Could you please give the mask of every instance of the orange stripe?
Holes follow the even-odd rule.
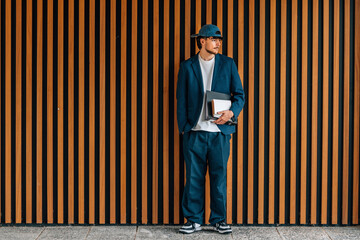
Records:
[[[344,138],[343,147],[343,194],[342,203],[343,201],[342,208],[342,224],[348,224],[348,212],[349,208],[348,204],[349,178],[349,155],[350,151],[349,146],[349,123],[350,119],[349,114],[350,108],[349,110],[350,104],[350,72],[350,25],[350,0],[345,0],[344,28],[344,79],[344,117],[343,140]]]
[[[174,37],[174,224],[180,224],[180,143],[179,132],[177,122],[177,106],[176,97],[177,77],[179,69],[180,63],[180,0],[175,0],[174,11],[175,16],[174,18],[175,22]]]
[[[120,223],[126,223],[126,164],[126,115],[121,113],[121,137],[120,142],[121,147],[120,151],[121,155],[121,170],[120,177],[121,175],[120,184],[120,189],[121,193],[120,195],[121,199],[120,216]],[[126,53],[126,47],[121,49],[121,108],[121,112],[126,112]],[[121,0],[121,42],[125,43],[127,38],[126,35],[127,28],[126,27],[127,23],[126,18],[127,20],[127,11],[126,0]]]
[[[6,44],[5,53],[5,197],[5,223],[11,223],[11,91],[8,90],[11,89],[11,1],[9,0],[5,2],[5,46]]]
[[[306,224],[306,181],[307,159],[307,87],[308,89],[307,82],[307,61],[308,53],[307,55],[308,47],[308,40],[307,42],[308,34],[307,30],[308,20],[307,11],[302,11],[302,72],[301,77],[302,75],[301,98],[301,169],[300,192],[300,224]],[[308,9],[308,5],[307,0],[302,0],[302,9]]]
[[[217,0],[217,24],[216,24],[222,33],[223,23],[223,0]]]
[[[63,85],[64,77],[64,53],[63,55],[64,49],[64,4],[63,0],[59,0],[58,3],[58,110],[58,167],[58,214],[58,224],[64,223],[64,191],[63,187],[64,173],[63,158],[64,160],[64,149],[63,145],[64,137],[64,102],[63,95],[64,89]]]
[[[105,80],[105,50],[106,52],[105,43],[105,36],[106,26],[105,28],[106,21],[105,17],[106,11],[106,1],[100,1],[100,21],[99,52],[100,50],[99,57],[99,223],[104,225],[105,221],[105,160],[105,123],[106,125],[105,118]]]
[[[169,44],[170,40],[169,31],[170,31],[169,26],[169,20],[170,22],[169,15],[169,1],[164,1],[164,41],[163,72],[164,76],[163,81],[163,209],[163,220],[164,224],[169,224],[169,109],[169,68],[170,67],[169,60]]]
[[[201,2],[203,1],[196,1],[195,12],[196,10],[195,14],[196,18],[195,19],[195,33],[198,33],[201,28]],[[199,53],[199,49],[196,43],[195,46],[195,52],[194,54],[196,54],[198,51]]]
[[[269,116],[269,177],[269,209],[268,224],[275,224],[274,208],[275,210],[275,141],[275,120],[276,122],[275,114],[276,110],[275,109],[276,99],[275,101],[276,93],[276,65],[275,67],[276,59],[276,1],[272,0],[270,4],[271,4],[270,9],[270,85]]]
[[[152,185],[153,183],[152,192],[153,197],[152,202],[152,223],[157,225],[158,221],[158,162],[158,129],[159,131],[158,122],[158,111],[159,113],[158,104],[158,96],[159,92],[158,85],[158,81],[154,81],[153,86],[153,157],[153,170],[152,175],[153,173]],[[153,49],[159,49],[159,0],[154,0],[154,14],[153,12],[154,20],[154,31],[153,40],[154,44]],[[158,74],[159,60],[159,52],[154,50],[153,59],[153,79],[158,79],[159,73]]]
[[[216,24],[222,33],[223,27],[223,2],[222,0],[218,0],[217,3],[217,24]],[[222,54],[222,47],[220,47],[219,53]]]
[[[84,100],[85,76],[84,70],[85,68],[84,64],[85,58],[85,38],[84,40],[85,31],[84,27],[85,23],[85,5],[84,0],[80,0],[79,3],[79,99],[78,122],[79,126],[78,131],[78,164],[79,165],[78,170],[78,175],[79,177],[78,182],[79,186],[78,193],[78,222],[83,225],[84,221],[84,202],[85,198],[84,189],[84,167],[85,155],[84,150],[85,144],[84,133],[85,113],[84,104],[85,98]]]
[[[247,215],[248,215],[247,223],[252,225],[253,221],[253,211],[254,191],[253,187],[254,183],[254,62],[254,54],[255,54],[254,50],[255,46],[254,47],[255,31],[255,1],[250,1],[249,4],[249,74],[248,83],[249,87],[248,100],[248,211]]]
[[[27,38],[26,45],[26,223],[32,223],[32,34],[33,30],[32,23],[32,0],[27,0],[26,7],[27,5],[26,22],[27,26],[26,27],[26,40]],[[9,211],[10,205],[6,204],[6,208],[7,212],[11,212]],[[7,217],[10,223],[10,215],[9,217],[6,213],[6,219]],[[10,200],[10,193],[6,195]],[[8,169],[5,170],[10,170],[10,165]],[[6,184],[10,186],[12,184]]]
[[[280,71],[280,127],[280,135],[279,158],[279,220],[279,224],[284,224],[285,222],[285,177],[286,167],[285,169],[286,161],[286,128],[284,127],[286,123],[286,70],[286,47],[286,35],[287,7],[287,0],[281,0],[281,22],[282,20],[281,29],[281,48]]]
[[[22,66],[22,5],[20,1],[17,1],[16,4],[16,67],[17,71],[16,76],[16,149],[22,149],[22,143],[21,145],[22,137],[22,70],[21,72]],[[22,179],[22,166],[21,161],[22,155],[22,151],[16,151],[16,223],[22,223],[22,193],[21,195],[22,185],[21,183]]]
[[[110,11],[111,16],[110,35],[110,129],[115,130],[116,128],[116,0],[111,0],[110,5],[111,13]],[[110,131],[110,223],[116,223],[116,210],[115,212],[116,206],[116,136],[115,131]]]
[[[46,178],[47,186],[47,223],[52,224],[53,222],[53,159],[53,110],[54,112],[53,105],[53,13],[53,1],[49,0],[47,4],[47,40],[47,180]]]
[[[360,26],[360,0],[355,0],[355,8],[354,12],[355,20],[354,28],[355,30],[355,40],[354,44],[355,48],[354,59],[354,133],[355,131],[354,138],[354,166],[353,191],[353,224],[359,224],[359,212],[358,214],[359,206],[359,158],[360,160],[359,152],[359,148],[360,136],[359,132],[360,128],[360,83]]]
[[[95,97],[90,97],[89,100],[89,224],[95,224]],[[89,67],[89,96],[96,96],[95,95],[95,0],[90,0],[89,5]]]
[[[206,24],[211,24],[212,22],[212,1],[210,0],[206,0]]]
[[[143,0],[143,22],[142,35],[143,39],[142,54],[142,111],[142,119],[148,119],[148,60],[149,62],[148,55],[148,31],[147,33],[148,25],[148,0]],[[148,201],[147,203],[148,195],[147,196],[148,189],[148,168],[147,164],[148,158],[148,121],[142,121],[142,217],[141,224],[148,224]]]
[[[238,140],[237,147],[237,206],[237,224],[243,224],[243,110],[238,117],[238,126],[237,136]],[[238,46],[239,44],[238,51],[238,69],[240,77],[243,84],[245,79],[243,79],[244,73],[244,61],[243,63],[244,55],[244,13],[244,1],[240,0],[238,4]]]
[[[274,224],[275,194],[275,98],[276,94],[275,89],[275,84],[276,72],[275,68],[276,58],[276,1],[271,1],[270,32],[270,104],[269,102],[270,108],[269,137],[269,220],[268,218],[269,224]]]
[[[327,224],[327,204],[328,182],[327,180],[328,176],[328,116],[329,118],[328,109],[328,104],[329,98],[328,100],[329,84],[329,51],[323,51],[323,108],[322,139],[323,143],[322,150],[322,192],[321,196],[322,200],[321,219],[321,224]],[[323,7],[324,11],[324,15],[323,24],[324,24],[323,31],[323,49],[329,49],[329,5],[328,1],[324,1],[324,5]]]
[[[227,172],[227,222],[228,224],[232,224],[232,201],[233,187],[232,188],[233,179],[233,138],[230,139],[230,152],[228,161]],[[232,58],[233,56],[233,0],[229,0],[228,3],[228,14],[227,18],[228,30],[228,37],[227,35],[228,43],[228,56]]]
[[[137,164],[136,165],[137,157],[137,98],[137,1],[132,1],[132,24],[131,47],[132,45],[131,52],[131,223],[136,223],[137,221],[136,217],[137,213],[137,170],[136,172]]]
[[[313,46],[312,63],[313,61],[312,68],[313,69],[312,76],[312,109],[311,146],[311,215],[310,213],[311,220],[311,224],[317,224],[317,160],[317,152],[318,148],[317,137],[318,137],[317,133],[318,115],[317,116],[318,110],[318,12],[319,10],[318,1],[314,1],[313,4]]]
[[[292,0],[292,24],[291,43],[292,47],[291,52],[291,142],[290,177],[290,224],[295,224],[296,220],[295,215],[296,217],[296,124],[297,116],[296,112],[297,104],[297,99],[296,101],[297,96],[296,92],[297,90],[296,85],[297,87],[297,23],[298,17],[297,0]]]
[[[190,26],[191,1],[189,0],[185,0],[185,9],[189,9],[189,10],[185,12],[185,38],[184,42],[185,40],[184,46],[185,44],[185,59],[191,58],[190,57],[190,40],[191,42],[190,34],[191,24]],[[186,165],[184,160],[184,186],[186,183]],[[205,213],[205,218],[206,216],[206,211]],[[185,222],[185,217],[184,220]],[[206,219],[208,219],[207,217]],[[205,189],[206,191],[206,188]]]
[[[259,34],[259,91],[259,150],[259,156],[258,182],[259,180],[258,187],[258,223],[263,225],[264,221],[264,162],[265,134],[265,122],[264,124],[265,116],[265,2],[260,0],[260,4],[259,8],[260,10],[259,17],[260,15],[259,23],[260,27]]]
[[[332,224],[337,224],[338,222],[337,215],[338,211],[337,207],[338,203],[338,169],[339,165],[338,161],[339,135],[338,133],[339,125],[339,76],[340,78],[339,71],[339,57],[340,45],[339,41],[340,27],[340,0],[335,0],[334,3],[334,58],[333,67],[334,71],[333,80],[333,127],[333,134],[332,169],[333,169],[332,176]]]

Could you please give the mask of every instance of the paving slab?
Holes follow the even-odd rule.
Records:
[[[136,239],[183,239],[183,235],[179,232],[179,227],[177,226],[139,226],[136,235]]]
[[[338,226],[340,227],[324,227],[323,230],[329,235],[331,239],[335,240],[340,239],[360,239],[360,226],[342,227]]]
[[[202,230],[201,231],[190,234],[183,234],[183,239],[189,239],[193,240],[200,239],[221,240],[226,239],[232,239],[232,235],[230,234],[221,234],[213,230],[213,227],[209,226],[202,226]],[[180,225],[179,228],[181,227]]]
[[[53,227],[46,227],[38,239],[42,240],[43,239],[55,239],[57,240],[64,239],[68,240],[72,239],[76,240],[77,239],[85,239],[90,229],[90,227],[86,226],[59,226]]]
[[[242,226],[240,227],[233,227],[233,239],[242,239],[251,240],[255,239],[258,240],[267,239],[280,240],[282,239],[277,230],[276,227],[256,227]]]
[[[123,226],[119,225],[117,226],[95,226],[91,227],[91,230],[90,230],[86,239],[89,240],[102,239],[100,240],[111,239],[135,239],[136,231],[137,227],[135,226]]]
[[[282,227],[277,227],[278,230],[281,236],[285,239],[298,240],[296,239],[303,240],[313,239],[322,240],[326,240],[330,239],[328,236],[321,227],[301,226],[293,226],[295,227],[289,226],[286,226]]]
[[[45,227],[19,227],[8,226],[4,227],[0,227],[0,240],[16,240],[31,239],[35,239],[43,232],[44,228]]]

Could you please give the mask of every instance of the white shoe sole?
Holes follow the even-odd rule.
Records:
[[[189,234],[199,231],[203,230],[200,228],[202,227],[198,227],[194,229],[180,229],[179,231],[180,233]]]

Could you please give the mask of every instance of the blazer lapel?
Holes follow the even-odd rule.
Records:
[[[199,54],[196,54],[192,59],[192,67],[196,77],[198,80],[199,84],[201,87],[201,91],[203,94],[204,90],[204,89],[202,77],[200,65],[198,57]]]
[[[217,75],[221,68],[221,66],[223,62],[218,53],[217,55],[216,53],[215,58],[215,63],[213,75],[211,86],[211,90],[213,91],[215,84],[215,83],[217,80]]]

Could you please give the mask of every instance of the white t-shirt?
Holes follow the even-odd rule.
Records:
[[[199,53],[199,61],[202,75],[204,90],[204,95],[202,108],[200,116],[198,122],[192,130],[197,131],[219,132],[220,132],[220,130],[216,124],[211,122],[207,120],[205,120],[206,115],[205,111],[205,107],[206,95],[205,97],[206,90],[211,90],[211,86],[212,82],[214,68],[215,62],[215,57],[214,57],[210,60],[207,61],[201,58]]]

